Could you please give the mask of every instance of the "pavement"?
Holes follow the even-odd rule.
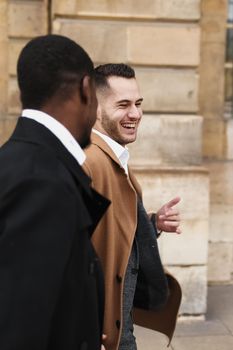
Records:
[[[172,342],[169,348],[167,348],[167,337],[161,334],[141,327],[135,326],[135,332],[138,346],[138,350],[221,350],[233,350],[233,284],[228,285],[213,285],[208,287],[207,312],[205,320],[196,318],[179,320],[176,328]]]

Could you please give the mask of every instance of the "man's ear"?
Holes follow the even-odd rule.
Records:
[[[89,76],[85,75],[81,81],[80,84],[80,97],[81,101],[85,104],[89,104],[91,100],[92,96],[92,85],[91,78]]]

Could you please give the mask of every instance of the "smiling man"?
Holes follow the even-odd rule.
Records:
[[[135,141],[137,136],[137,132],[142,116],[141,104],[143,100],[132,68],[123,64],[107,64],[95,68],[95,78],[98,103],[96,124],[92,134],[92,144],[86,151],[87,158],[84,165],[86,171],[92,179],[92,184],[94,188],[111,200],[111,204],[94,233],[92,240],[101,260],[105,277],[105,298],[104,332],[107,336],[105,342],[106,350],[136,350],[136,342],[134,337],[132,316],[133,306],[138,308],[134,314],[134,320],[138,319],[139,324],[164,332],[171,339],[174,329],[181,296],[178,283],[171,277],[166,277],[161,263],[156,240],[159,231],[163,231],[180,233],[179,222],[180,224],[179,213],[175,206],[180,200],[179,196],[175,198],[161,208],[156,215],[148,216],[143,206],[140,187],[128,166],[129,153],[126,145]]]
[[[140,94],[138,86],[135,78],[127,78],[119,76],[110,76],[108,79],[108,85],[98,89],[98,74],[97,77],[97,85],[99,108],[98,113],[99,117],[96,124],[96,128],[104,134],[109,136],[116,142],[123,146],[127,144],[135,141],[137,134],[137,130],[142,117],[142,113],[141,106],[143,99]]]

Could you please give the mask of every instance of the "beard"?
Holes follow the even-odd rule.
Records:
[[[111,138],[117,142],[121,145],[126,145],[127,143],[125,139],[121,134],[119,131],[118,126],[118,124],[115,120],[111,120],[106,112],[102,111],[102,118],[101,123],[102,127],[110,138]]]
[[[102,111],[102,115],[101,125],[104,130],[110,138],[111,138],[118,143],[124,147],[125,146],[130,143],[134,142],[136,138],[136,136],[133,137],[129,135],[124,134],[124,132],[120,130],[121,128],[119,121],[114,120],[110,118],[106,112]]]

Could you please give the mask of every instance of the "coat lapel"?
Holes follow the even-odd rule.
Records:
[[[90,180],[83,171],[81,167],[73,156],[67,150],[61,142],[51,131],[41,124],[33,120],[26,118],[22,118],[20,117],[17,124],[14,132],[10,139],[10,140],[14,140],[41,145],[47,148],[52,152],[56,158],[60,158],[75,178],[82,186],[86,192],[90,194]]]
[[[125,172],[125,171],[116,155],[115,154],[105,141],[98,135],[96,133],[92,132],[91,137],[91,142],[97,146],[104,152]],[[140,198],[142,197],[142,193],[141,188],[133,173],[130,168],[129,166],[128,168],[129,172],[128,179],[129,185],[136,191]]]
[[[130,167],[128,168],[129,172],[129,178],[131,183],[133,187],[139,196],[141,200],[142,198],[142,192],[141,188],[132,171],[130,168]]]
[[[97,146],[105,153],[120,167],[124,170],[119,160],[115,154],[106,142],[100,136],[93,132],[92,131],[91,138],[91,142]]]
[[[82,168],[77,161],[72,155],[64,146],[58,138],[48,129],[44,126],[33,120],[26,118],[22,118],[20,117],[17,124],[14,132],[10,139],[10,140],[14,140],[41,145],[48,148],[52,153],[53,151],[55,157],[59,158],[65,165],[72,175],[76,183],[82,188],[83,198],[92,219],[93,224],[90,232],[95,228],[100,218],[106,210],[110,203],[111,202],[90,187],[91,180],[85,173]]]

